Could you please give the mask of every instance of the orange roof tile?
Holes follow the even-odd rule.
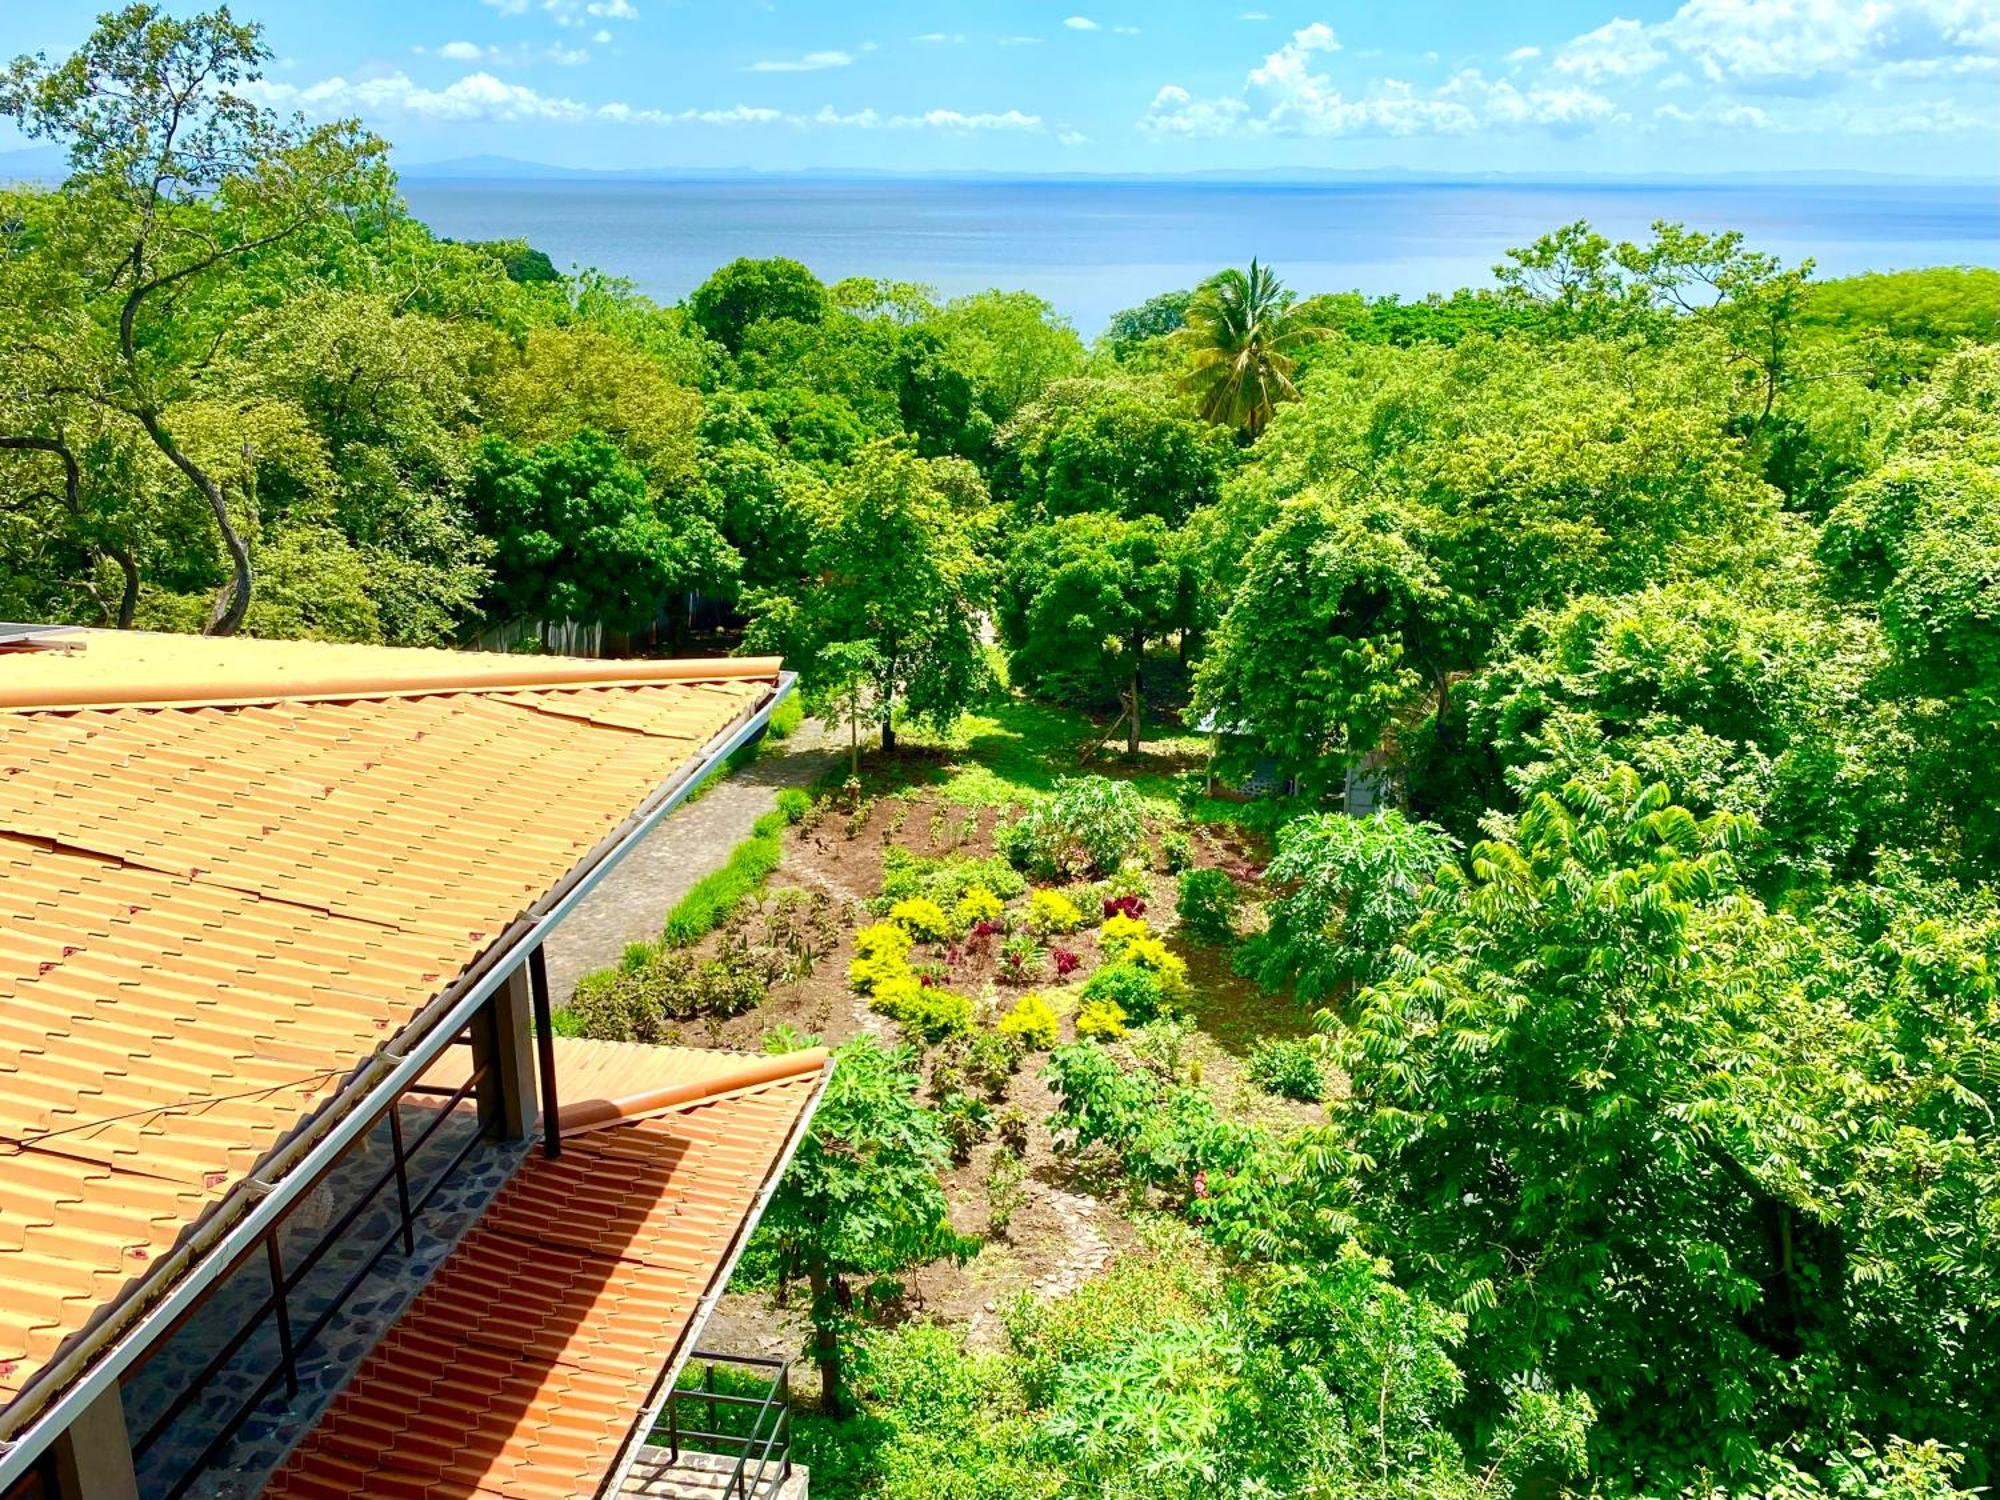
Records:
[[[599,1492],[660,1376],[693,1332],[693,1319],[824,1079],[824,1052],[765,1059],[764,1081],[741,1085],[746,1059],[669,1049],[569,1041],[558,1043],[559,1090],[566,1099],[595,1091],[629,1103],[704,1077],[716,1092],[570,1137],[559,1160],[531,1157],[358,1370],[265,1492],[267,1500],[329,1500],[336,1496],[569,1500]]]
[[[104,1305],[126,1293],[185,1231],[654,793],[774,691],[775,662],[619,663],[85,631],[63,638],[77,649],[0,652],[0,1411]]]

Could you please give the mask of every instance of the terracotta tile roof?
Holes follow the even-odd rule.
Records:
[[[0,651],[0,1407],[280,1141],[714,738],[772,694],[776,662],[611,663],[342,646],[78,631],[79,650]]]
[[[823,1079],[823,1051],[756,1060],[660,1048],[566,1041],[559,1044],[559,1088],[566,1099],[591,1092],[627,1106],[671,1087],[704,1080],[714,1093],[568,1137],[559,1160],[533,1155],[367,1359],[265,1492],[267,1500],[323,1500],[364,1495],[389,1500],[501,1497],[511,1500],[570,1500],[599,1492],[658,1378],[691,1333],[692,1320]],[[745,1066],[757,1060],[763,1080],[743,1085]]]

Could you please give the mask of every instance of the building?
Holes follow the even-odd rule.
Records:
[[[646,1441],[825,1084],[823,1052],[764,1058],[555,1038],[541,945],[594,883],[734,749],[758,734],[790,683],[776,661],[618,662],[0,626],[0,1497],[93,1500],[235,1494],[518,1497],[614,1495],[663,1459]]]

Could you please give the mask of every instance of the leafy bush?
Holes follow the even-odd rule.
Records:
[[[1051,950],[1051,959],[1058,979],[1065,979],[1082,965],[1080,955],[1071,950],[1057,947]]]
[[[1451,855],[1453,843],[1438,827],[1409,820],[1391,809],[1362,819],[1327,813],[1298,819],[1279,829],[1276,855],[1266,872],[1265,881],[1284,892],[1268,904],[1270,926],[1238,949],[1236,969],[1272,991],[1293,985],[1300,1000],[1323,1000],[1343,984],[1366,985],[1387,975],[1390,952],[1418,911],[1422,894]]]
[[[1265,1039],[1255,1045],[1248,1060],[1248,1077],[1258,1088],[1281,1097],[1304,1103],[1318,1103],[1324,1099],[1326,1091],[1325,1076],[1317,1051],[1309,1041],[1294,1039]]]
[[[1013,1217],[1026,1202],[1025,1167],[1021,1155],[1003,1148],[996,1152],[988,1170],[984,1186],[988,1215],[989,1234],[1002,1238],[1006,1236]]]
[[[1124,947],[1134,940],[1150,937],[1150,927],[1143,918],[1125,915],[1122,911],[1109,917],[1100,928],[1099,935],[1100,948],[1110,958],[1116,959]]]
[[[1162,1012],[1166,999],[1160,977],[1151,970],[1134,963],[1113,963],[1099,968],[1085,983],[1082,993],[1085,1003],[1102,1002],[1113,1004],[1136,1024],[1144,1024]]]
[[[1025,1051],[1024,1040],[1017,1035],[998,1030],[975,1034],[966,1050],[964,1066],[967,1078],[982,1089],[996,1102],[1003,1097]]]
[[[1031,993],[1022,997],[1013,1007],[999,1018],[997,1029],[1004,1036],[1018,1037],[1027,1048],[1038,1051],[1049,1050],[1055,1046],[1059,1035],[1059,1023],[1054,1011],[1040,995]]]
[[[1021,896],[1028,888],[1022,874],[1001,857],[958,857],[930,858],[893,844],[885,848],[881,911],[899,900],[925,896],[948,910],[976,888],[984,889],[1004,902]]]
[[[1078,1012],[1075,1023],[1078,1038],[1093,1040],[1112,1040],[1125,1034],[1128,1014],[1117,1001],[1106,998],[1087,999]]]
[[[965,1092],[953,1092],[937,1102],[934,1111],[950,1148],[953,1161],[961,1166],[968,1161],[974,1148],[985,1140],[991,1128],[992,1112],[985,1103]]]
[[[753,837],[737,845],[723,866],[698,880],[668,914],[664,924],[665,941],[676,947],[689,947],[727,920],[744,898],[763,883],[782,861],[782,830],[806,815],[812,803],[802,791],[789,800],[781,793],[777,808],[755,820]]]
[[[937,902],[927,897],[915,897],[896,902],[890,910],[889,919],[919,941],[940,942],[948,940],[954,932],[951,920]]]
[[[874,988],[870,997],[870,1008],[899,1023],[911,1037],[931,1043],[969,1034],[973,1028],[973,1003],[964,995],[938,986],[928,985],[913,977],[890,979]]]
[[[952,911],[960,929],[966,929],[983,922],[1000,922],[1004,914],[1004,904],[996,894],[984,886],[972,886],[960,897]]]
[[[677,1023],[707,1017],[726,1018],[747,1012],[765,997],[768,981],[762,966],[751,957],[737,963],[721,959],[699,960],[687,950],[658,945],[648,948],[640,962],[627,962],[583,977],[566,1011],[576,1034],[596,1039],[663,1043],[674,1039]]]
[[[1188,834],[1179,830],[1169,830],[1161,835],[1159,842],[1162,864],[1169,874],[1179,874],[1191,868],[1195,860],[1195,853],[1192,841]]]
[[[783,788],[776,795],[776,811],[783,815],[788,822],[796,824],[802,821],[811,810],[813,798],[805,791],[798,788]]]
[[[1022,985],[1031,983],[1040,977],[1045,956],[1040,944],[1031,933],[1019,933],[1008,938],[1001,946],[999,978],[1004,983]]]
[[[848,978],[851,985],[861,993],[871,993],[884,982],[909,977],[910,972],[907,960],[913,941],[908,932],[896,924],[884,922],[870,925],[859,930],[855,937],[855,956],[849,965]]]
[[[805,716],[805,707],[802,695],[794,691],[776,706],[769,717],[767,732],[769,738],[775,742],[783,742],[790,739],[802,724]],[[785,794],[781,791],[780,798],[781,804]]]
[[[1084,878],[1113,872],[1144,837],[1143,797],[1131,783],[1102,777],[1059,778],[1053,792],[1000,832],[998,840],[1003,852],[1015,864],[1050,879]]]
[[[1242,896],[1233,879],[1223,869],[1204,868],[1184,870],[1179,879],[1177,913],[1184,928],[1198,940],[1212,944],[1224,944],[1233,938],[1235,915]]]
[[[1029,926],[1031,931],[1044,935],[1065,935],[1076,931],[1084,925],[1084,917],[1080,908],[1062,891],[1040,887],[1031,894],[1029,905]]]

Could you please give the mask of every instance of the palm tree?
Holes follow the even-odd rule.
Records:
[[[1298,396],[1293,378],[1297,351],[1325,333],[1294,306],[1295,297],[1269,268],[1253,259],[1247,273],[1232,268],[1219,273],[1198,290],[1177,338],[1190,359],[1181,385],[1194,396],[1204,419],[1234,427],[1252,439],[1263,431],[1279,402]]]

